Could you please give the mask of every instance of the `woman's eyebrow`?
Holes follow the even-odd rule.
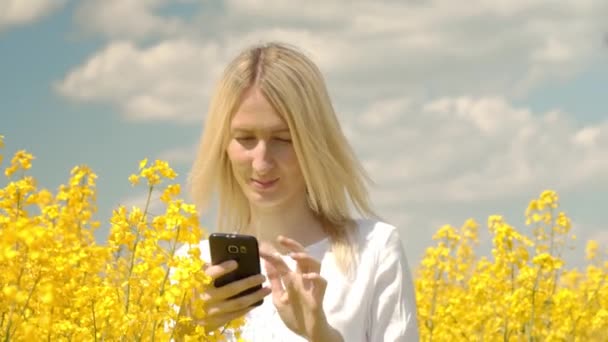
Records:
[[[290,132],[289,128],[285,128],[287,127],[283,128],[278,128],[271,131],[274,133],[288,133]]]
[[[244,132],[246,133],[258,131],[269,131],[272,133],[288,133],[290,132],[289,128],[285,127],[280,127],[265,129],[263,128],[261,129],[257,127],[256,128],[250,127],[252,128],[246,127],[235,127],[231,129],[234,133],[240,132]]]

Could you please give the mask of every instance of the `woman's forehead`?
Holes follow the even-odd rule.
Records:
[[[233,116],[230,125],[232,130],[261,131],[279,132],[280,131],[289,131],[289,127],[283,118],[260,92],[249,92],[244,95],[241,103],[236,112]]]

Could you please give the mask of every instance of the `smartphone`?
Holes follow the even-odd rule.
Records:
[[[257,239],[254,236],[241,234],[219,233],[212,233],[209,237],[210,253],[212,265],[216,265],[229,260],[234,260],[239,264],[236,270],[214,280],[215,287],[220,287],[237,280],[261,273],[259,251]],[[261,284],[243,291],[232,298],[243,296],[254,292],[262,288]],[[258,306],[262,304],[264,300],[261,300],[253,305]]]

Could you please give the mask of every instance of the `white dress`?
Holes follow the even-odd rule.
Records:
[[[350,281],[341,272],[336,264],[327,239],[322,240],[306,248],[309,254],[321,262],[321,276],[328,281],[323,305],[329,324],[340,332],[345,342],[367,341],[374,342],[419,341],[417,322],[415,296],[413,281],[398,231],[394,226],[376,220],[357,220],[360,245],[359,263],[354,276]],[[247,341],[284,341],[292,342],[307,341],[287,328],[277,314],[270,295],[264,299],[264,303],[247,314],[245,325],[242,329],[242,337]],[[210,262],[209,249],[207,239],[200,242],[201,256],[204,260]],[[295,262],[287,256],[282,257],[290,268],[295,268]],[[188,247],[184,245],[177,253],[185,256]],[[261,273],[266,274],[263,265]],[[269,286],[268,279],[264,285]]]

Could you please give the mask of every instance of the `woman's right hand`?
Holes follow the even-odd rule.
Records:
[[[204,291],[194,294],[201,297],[204,302],[205,317],[198,319],[194,317],[190,314],[196,324],[203,326],[207,331],[211,331],[223,326],[229,322],[244,315],[249,311],[255,308],[254,304],[262,299],[271,293],[271,287],[264,287],[254,292],[244,296],[230,299],[232,297],[250,288],[264,283],[266,278],[260,274],[229,283],[221,287],[215,287],[213,284],[216,279],[237,269],[238,265],[236,261],[231,260],[217,265],[209,265],[204,272],[214,280],[210,284]]]

